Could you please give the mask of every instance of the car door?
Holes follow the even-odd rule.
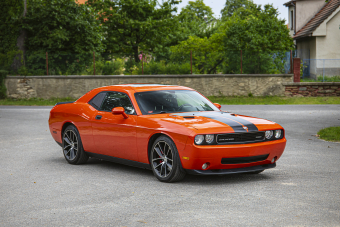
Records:
[[[96,113],[92,120],[92,126],[95,149],[94,148],[95,153],[106,155],[129,160],[138,161],[136,145],[136,131],[137,115],[135,114],[135,110],[127,94],[119,92],[105,92],[105,96],[101,104],[97,109]],[[113,115],[111,111],[116,107],[123,107],[128,117],[126,119],[121,115]]]

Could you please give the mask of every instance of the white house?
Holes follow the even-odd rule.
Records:
[[[309,69],[307,70],[311,77],[324,74],[327,75],[340,75],[340,0],[330,0],[326,3],[325,0],[294,0],[283,4],[288,7],[289,18],[288,25],[291,35],[295,42],[298,56],[304,61],[304,66]]]

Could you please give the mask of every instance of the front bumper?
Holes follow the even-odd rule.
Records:
[[[231,170],[228,172],[237,171],[243,171],[244,169],[249,170],[253,170],[249,167],[260,168],[266,168],[272,164],[272,160],[275,159],[275,163],[281,156],[286,146],[286,139],[285,138],[278,140],[258,143],[248,144],[222,145],[214,145],[198,146],[188,142],[184,150],[178,152],[181,159],[182,167],[187,171],[191,172],[193,171],[199,174],[203,171],[203,172],[219,170]],[[207,162],[209,167],[205,170],[202,170],[202,165]],[[256,160],[257,157],[265,157],[264,159]],[[258,169],[252,171],[258,171]]]
[[[274,168],[276,167],[276,163],[272,163],[274,164],[269,164],[254,166],[247,167],[243,168],[229,169],[208,170],[188,170],[187,168],[186,172],[189,174],[196,175],[224,175],[242,173],[248,173],[260,171],[265,170],[270,168]]]

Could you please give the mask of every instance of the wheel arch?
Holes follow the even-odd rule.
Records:
[[[152,147],[154,143],[159,137],[164,136],[168,137],[169,138],[175,143],[172,137],[169,135],[163,132],[159,132],[154,134],[149,138],[148,147],[148,160],[149,164],[151,164],[150,161],[150,155]]]
[[[78,129],[74,123],[72,122],[66,121],[68,122],[64,122],[61,130],[61,141],[63,141],[63,135],[65,130],[68,126],[72,125],[77,128],[78,131]]]

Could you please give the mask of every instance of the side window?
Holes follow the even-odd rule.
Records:
[[[98,94],[88,103],[94,107],[94,108],[99,109],[101,105],[106,94],[106,92],[103,92]]]
[[[118,107],[122,107],[125,109],[125,113],[128,114],[135,114],[135,111],[131,102],[127,95],[123,93],[115,92],[107,92],[107,93],[102,104],[100,108],[100,110],[105,111],[111,111],[113,108]]]

